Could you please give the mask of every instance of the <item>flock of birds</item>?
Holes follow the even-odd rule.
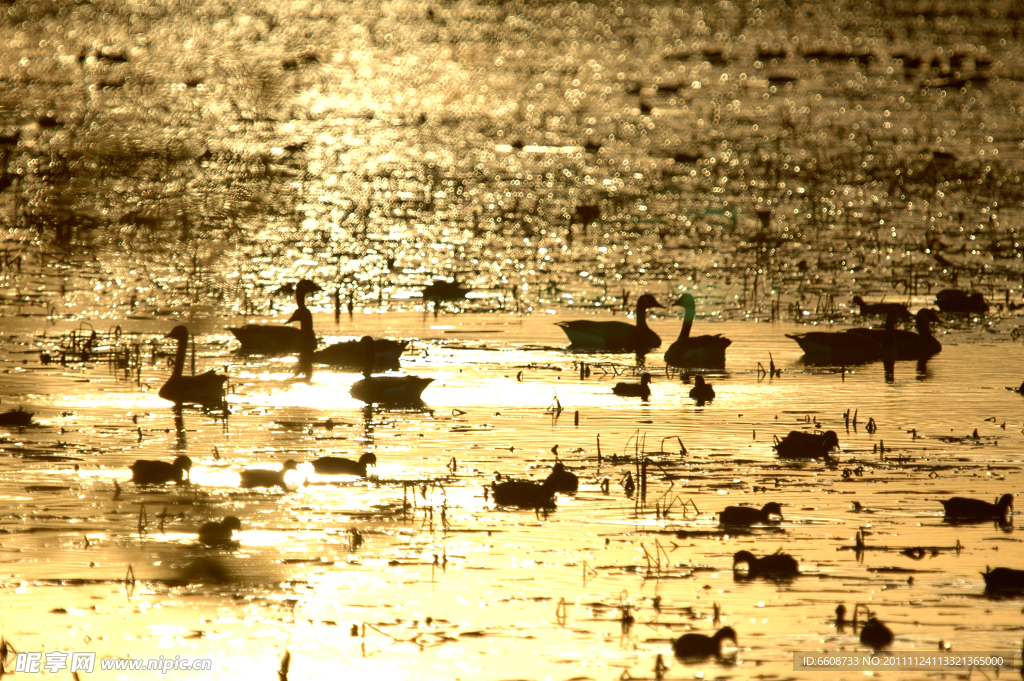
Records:
[[[241,353],[295,354],[299,356],[298,371],[310,376],[314,363],[361,370],[364,376],[351,387],[352,396],[370,405],[417,402],[431,379],[408,376],[379,376],[374,371],[395,368],[406,343],[365,337],[319,350],[305,296],[321,287],[304,279],[295,288],[297,309],[288,322],[299,322],[299,328],[277,325],[248,325],[231,330],[241,343]],[[904,305],[893,303],[867,303],[858,297],[854,299],[864,315],[885,315],[884,329],[853,329],[835,332],[813,332],[789,336],[805,351],[805,360],[836,364],[925,359],[941,351],[941,345],[931,332],[931,325],[940,319],[933,310],[925,308],[913,316]],[[636,303],[636,322],[580,320],[557,323],[571,340],[570,350],[635,353],[639,359],[662,343],[646,323],[646,310],[662,307],[651,294],[643,294]],[[504,479],[499,475],[484,491],[498,505],[545,511],[555,509],[555,494],[575,494],[579,488],[579,478],[558,459],[544,481]],[[666,365],[689,369],[723,368],[730,340],[720,335],[690,335],[696,310],[693,295],[683,294],[677,303],[686,311],[680,335],[664,353]],[[158,394],[177,404],[223,405],[226,376],[210,372],[190,377],[183,374],[188,330],[178,325],[167,336],[179,341],[173,372]],[[1011,522],[1014,495],[1006,494],[993,503],[959,496],[942,501],[946,521],[954,523]],[[759,557],[743,549],[733,554],[733,569],[738,578],[788,580],[800,575],[798,560],[782,551]],[[781,458],[800,459],[827,458],[841,446],[835,430],[822,432],[791,431],[773,447]],[[132,467],[132,480],[139,485],[187,483],[192,461],[181,455],[172,462],[138,460]],[[723,655],[725,641],[736,645],[737,632],[726,626],[712,636],[688,633],[673,642],[674,653],[683,660]],[[759,509],[732,505],[718,513],[721,526],[740,527],[782,523],[782,505],[771,501]],[[367,476],[367,468],[376,464],[376,457],[368,452],[357,461],[327,456],[310,462],[317,474]],[[279,470],[247,469],[240,472],[241,488],[287,488],[286,475],[300,464],[289,458]],[[203,525],[198,532],[199,541],[210,546],[233,545],[242,525],[236,516]],[[997,568],[982,574],[990,592],[1024,592],[1024,570]],[[944,291],[937,298],[942,311],[983,312],[988,308],[980,294]],[[882,622],[870,615],[860,634],[860,642],[876,650],[890,646],[894,635]],[[617,395],[649,398],[651,374],[643,372],[639,383],[619,382],[612,390]],[[700,403],[714,399],[714,389],[699,374],[690,395]],[[916,332],[897,329],[897,323],[915,321]],[[842,605],[836,612],[841,623],[845,609]]]

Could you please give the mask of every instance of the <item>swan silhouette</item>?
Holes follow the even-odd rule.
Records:
[[[725,365],[725,351],[733,341],[718,334],[714,335],[689,336],[695,315],[695,300],[691,294],[685,292],[676,303],[685,309],[684,324],[676,341],[671,344],[664,354],[664,359],[667,365],[683,368],[693,367],[702,368],[720,368]]]
[[[241,343],[240,353],[245,354],[300,354],[308,343],[308,339],[301,329],[279,324],[247,324],[241,327],[228,329]],[[295,285],[295,298],[298,310],[307,310],[305,299],[307,294],[322,290],[318,284],[307,279],[302,279]],[[289,321],[298,320],[294,314]],[[315,349],[315,336],[313,343]]]
[[[185,326],[180,325],[173,328],[166,337],[176,339],[178,343],[172,375],[159,390],[159,396],[176,404],[199,404],[205,406],[219,406],[224,404],[224,386],[228,377],[211,371],[198,375],[184,377],[183,373],[189,333]]]
[[[646,313],[648,309],[662,307],[652,295],[644,294],[636,302],[636,325],[618,321],[576,320],[556,323],[565,333],[570,341],[569,350],[587,350],[613,352],[631,352],[642,355],[661,345],[661,338],[647,326]]]

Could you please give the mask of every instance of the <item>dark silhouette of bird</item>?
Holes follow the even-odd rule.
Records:
[[[773,521],[773,516],[777,516],[781,521],[782,517],[781,505],[776,502],[768,502],[760,509],[750,507],[730,506],[719,513],[721,525],[747,526],[760,523],[769,523]]]
[[[696,660],[711,657],[721,657],[722,641],[731,640],[734,646],[738,643],[734,628],[726,626],[719,630],[712,636],[694,633],[686,634],[673,641],[673,649],[676,657],[684,660],[691,659]]]
[[[220,546],[229,545],[234,543],[233,536],[234,531],[241,532],[242,527],[239,519],[234,516],[226,516],[221,522],[208,522],[201,526],[198,532],[198,538],[201,543],[210,546]]]
[[[649,386],[651,381],[651,375],[645,372],[641,374],[641,379],[639,383],[619,382],[612,388],[612,392],[617,395],[627,397],[639,397],[645,400],[650,397],[651,391]]]
[[[854,296],[853,303],[859,307],[861,316],[883,316],[894,315],[899,319],[903,321],[911,319],[911,314],[906,305],[898,303],[867,303],[859,296]]]
[[[761,576],[779,577],[790,576],[795,576],[799,574],[797,561],[791,556],[780,551],[760,558],[755,557],[750,551],[742,550],[734,554],[733,570],[735,571],[737,566],[745,564],[748,569],[747,573],[750,578]]]
[[[495,481],[491,483],[491,494],[494,501],[498,506],[513,506],[530,509],[555,509],[555,496],[557,482],[548,477],[542,484],[534,481],[516,480]]]
[[[266,469],[245,469],[240,472],[240,486],[244,488],[271,487],[280,487],[287,490],[285,479],[286,475],[289,471],[297,470],[297,464],[294,460],[288,459],[282,466],[281,470],[278,471]]]
[[[855,329],[850,332],[863,335],[868,338],[875,344],[880,346],[895,345],[895,360],[917,360],[926,359],[940,352],[942,348],[941,343],[932,335],[931,324],[941,321],[933,309],[923,308],[914,315],[916,332],[892,328],[880,329]]]
[[[465,288],[456,280],[449,281],[441,279],[433,281],[422,289],[422,298],[428,303],[432,303],[436,312],[438,303],[443,302],[451,302],[464,300],[469,290]]]
[[[579,483],[577,475],[567,470],[562,462],[556,462],[553,467],[551,472],[545,481],[546,485],[555,492],[568,493],[573,493],[577,492]]]
[[[986,572],[982,573],[986,586],[986,592],[1024,592],[1024,570],[1008,568],[999,568],[991,569],[987,568]]]
[[[873,339],[864,335],[861,330],[855,329],[837,332],[810,332],[802,334],[785,334],[800,346],[805,356],[805,361],[815,364],[844,365],[849,364],[861,364],[876,361],[882,357],[883,347]]]
[[[692,326],[695,315],[695,300],[691,294],[685,292],[676,303],[684,308],[685,313],[683,326],[676,341],[671,344],[664,354],[665,363],[675,367],[718,368],[724,367],[726,349],[733,341],[718,334],[712,335],[690,336]]]
[[[9,410],[0,414],[0,426],[7,427],[26,427],[32,424],[32,418],[35,412],[29,412],[20,407],[16,409]]]
[[[312,461],[313,468],[316,473],[330,475],[339,474],[358,475],[356,476],[366,477],[368,466],[375,465],[377,461],[376,456],[372,453],[364,453],[357,461],[345,458],[337,457],[322,457]]]
[[[828,457],[831,451],[839,448],[838,436],[835,431],[830,430],[822,433],[811,433],[800,431],[790,431],[785,438],[775,444],[774,448],[781,458],[817,458]]]
[[[163,484],[171,482],[180,484],[188,478],[188,474],[192,466],[192,461],[188,456],[180,455],[171,463],[154,460],[136,460],[130,468],[132,472],[132,481],[137,484]]]
[[[362,370],[366,364],[365,349],[360,340],[350,340],[333,344],[314,352],[312,356],[313,363],[343,369]],[[408,345],[408,341],[398,341],[387,339],[374,339],[374,371],[378,372],[398,369],[400,365],[400,357]]]
[[[860,642],[876,650],[878,650],[888,647],[892,642],[894,637],[892,631],[875,617],[871,617],[862,627],[860,635]]]
[[[183,372],[189,334],[186,326],[178,325],[166,337],[176,339],[178,344],[172,375],[159,390],[159,396],[176,404],[199,404],[205,406],[218,406],[224,404],[224,386],[228,377],[211,371],[198,375],[184,377]]]
[[[369,404],[415,404],[420,402],[423,391],[434,379],[408,375],[404,376],[373,376],[375,361],[375,340],[369,336],[364,336],[360,342],[363,346],[366,363],[363,368],[363,378],[352,385],[350,391],[351,397]]]
[[[700,404],[711,401],[715,398],[716,394],[712,386],[706,382],[703,376],[697,375],[694,379],[695,383],[694,387],[689,392],[689,397],[695,400]]]
[[[971,498],[959,497],[953,497],[947,500],[940,501],[945,509],[945,519],[950,521],[971,522],[979,522],[991,520],[997,520],[1005,522],[1013,511],[1014,498],[1012,494],[1004,494],[994,503]]]
[[[647,326],[646,313],[648,309],[662,307],[652,295],[644,293],[636,302],[636,325],[618,321],[576,320],[556,323],[566,334],[570,341],[570,350],[591,350],[613,352],[633,352],[641,356],[661,345],[661,338]]]
[[[247,324],[241,327],[228,329],[241,342],[240,353],[245,354],[298,354],[307,348],[308,339],[301,329],[279,324]],[[294,290],[297,311],[307,310],[305,299],[308,294],[322,290],[318,284],[307,279],[302,279],[295,285]],[[288,323],[301,320],[301,316],[297,317],[294,313]],[[316,341],[314,336],[312,349],[315,349]]]
[[[965,313],[979,313],[983,314],[988,312],[989,306],[982,293],[973,293],[969,294],[965,291],[958,289],[945,289],[936,294],[936,303],[942,312]]]

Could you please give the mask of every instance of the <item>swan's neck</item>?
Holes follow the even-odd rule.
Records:
[[[922,316],[916,320],[916,327],[917,331],[920,336],[928,337],[932,336],[930,325],[930,320]]]
[[[692,307],[685,307],[685,314],[684,323],[679,335],[678,340],[686,340],[689,338],[695,314],[695,309]]]
[[[306,294],[305,292],[301,292],[297,290],[295,296],[298,309],[303,310],[307,309],[305,300]]]
[[[179,339],[172,375],[173,378],[182,377],[184,366],[187,348],[187,339]]]
[[[648,308],[645,306],[638,305],[636,312],[636,324],[637,328],[642,329],[648,329],[646,318],[646,312]]]

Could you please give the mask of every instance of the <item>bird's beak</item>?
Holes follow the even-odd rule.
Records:
[[[298,310],[295,310],[289,318],[286,323],[291,323],[297,321],[298,321]]]

